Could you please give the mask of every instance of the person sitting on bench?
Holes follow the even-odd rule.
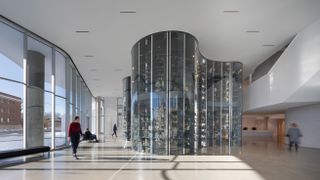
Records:
[[[95,140],[95,142],[98,142],[96,135],[91,133],[88,128],[87,128],[84,134],[83,140]]]

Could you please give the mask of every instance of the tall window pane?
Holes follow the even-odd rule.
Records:
[[[81,95],[80,93],[81,97],[80,95],[81,101],[81,106],[80,104],[81,114],[80,114],[82,125],[83,123],[83,127],[87,127],[87,123],[85,115],[85,87],[83,82],[81,80]]]
[[[72,86],[73,81],[72,78],[72,69],[71,65],[69,61],[71,60],[67,59],[66,67],[67,69],[66,74],[67,72],[66,79],[67,77],[66,84],[66,91],[67,95],[66,95],[69,101],[69,103],[72,103],[72,97],[73,99],[72,95],[73,97]]]
[[[79,110],[80,111],[81,111],[80,107],[81,103],[81,90],[82,92],[81,85],[81,80],[78,74],[77,77],[77,84],[76,88],[77,86],[76,92],[77,90],[77,96],[76,100],[77,100],[76,106]],[[78,116],[80,115],[80,112],[77,113],[79,113]]]
[[[51,142],[52,122],[52,95],[54,94],[47,92],[45,92],[44,95],[45,96],[44,101],[44,119],[43,117],[44,125],[44,145],[47,146],[51,146]]]
[[[18,81],[23,82],[23,53],[24,55],[23,46],[23,34],[20,32],[12,28],[1,22],[0,23],[0,73],[0,77],[6,78]]]
[[[95,130],[96,126],[96,121],[95,121],[97,118],[96,111],[97,109],[96,104],[97,106],[96,101],[96,99],[92,96],[90,97],[91,101],[91,108],[92,106],[91,111],[91,116],[92,122],[91,120],[91,125],[92,129],[91,127],[93,133],[98,134],[98,131],[95,131],[96,129]]]
[[[31,50],[31,52],[35,52],[39,53],[44,56],[44,64],[45,68],[44,73],[44,78],[45,82],[44,86],[44,90],[51,91],[52,91],[52,87],[51,86],[52,82],[51,78],[52,80],[52,48],[30,37],[28,37],[28,54]]]
[[[27,49],[26,56],[27,64],[27,86],[28,84],[27,93],[28,100],[27,103],[27,117],[26,124],[27,128],[26,137],[27,147],[33,147],[43,145],[45,137],[46,131],[43,124],[45,118],[45,90],[53,92],[52,85],[52,48],[45,44],[33,38],[28,37],[27,42]]]
[[[24,84],[16,83],[0,79],[0,139],[1,137],[0,144],[0,152],[5,150],[23,148],[23,108],[23,92]]]
[[[55,70],[56,88],[56,95],[63,96],[61,97],[66,97],[66,64],[66,60],[64,56],[61,53],[57,52],[56,51],[55,60]]]
[[[72,97],[72,101],[69,101],[74,105],[74,109],[76,107],[77,99],[77,78],[76,74],[75,69],[72,69],[72,95],[71,93]]]
[[[57,146],[61,146],[66,144],[66,106],[66,100],[63,98],[61,98],[56,96],[55,101],[56,99],[55,113],[55,145]]]

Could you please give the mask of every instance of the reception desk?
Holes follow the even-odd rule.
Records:
[[[243,130],[242,132],[242,136],[271,136],[273,135],[272,131],[268,130]]]

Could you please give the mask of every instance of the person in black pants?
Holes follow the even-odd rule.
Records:
[[[77,150],[80,140],[80,135],[82,135],[81,127],[80,122],[79,116],[76,116],[73,121],[74,122],[70,123],[68,131],[68,139],[69,143],[71,141],[72,148],[73,152],[73,156],[77,159],[80,159],[77,156]]]
[[[117,134],[116,130],[117,132],[117,127],[115,123],[113,127],[113,131],[112,138],[114,134],[117,138]]]
[[[91,133],[88,128],[87,128],[84,134],[83,140],[95,140],[95,142],[98,142],[96,135]]]

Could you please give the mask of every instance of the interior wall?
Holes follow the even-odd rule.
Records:
[[[304,107],[291,108],[286,111],[286,133],[292,122],[297,123],[301,131],[303,136],[300,140],[301,140],[301,146],[306,147],[316,148],[320,148],[320,133],[319,129],[320,125],[320,104],[314,104],[316,105],[302,106]]]
[[[255,126],[256,130],[268,130],[268,125],[267,127],[268,121],[265,119],[244,119],[243,122],[243,126],[241,127],[246,127],[249,129],[247,130],[252,130],[253,126],[254,128]]]
[[[107,138],[111,137],[113,130],[113,126],[117,121],[117,97],[106,97],[104,98],[105,102],[105,134]]]
[[[268,119],[267,124],[267,129],[272,131],[272,135],[273,137],[277,136],[277,129],[278,121],[280,120],[276,119]]]
[[[284,50],[285,49],[281,49],[271,56],[266,60],[259,65],[257,67],[252,75],[252,82],[267,74],[269,71],[273,66],[282,54]]]
[[[320,56],[319,52],[320,44],[320,20],[319,20],[307,27],[301,32],[300,31],[297,35],[267,74],[249,85],[249,87],[244,96],[244,111],[265,110],[273,106],[274,110],[279,109],[285,109],[291,105],[295,105],[298,103],[316,103],[320,101],[319,91],[320,87],[319,81],[320,61],[319,62]]]
[[[283,122],[285,118],[284,113],[272,114],[249,114],[247,113],[243,115],[243,119],[242,128],[247,127],[248,129],[247,130],[243,130],[243,135],[248,136],[271,136],[275,137],[278,136],[278,133],[283,134],[283,129],[279,127],[279,123]],[[252,130],[253,127],[257,128],[255,129],[257,130]]]

